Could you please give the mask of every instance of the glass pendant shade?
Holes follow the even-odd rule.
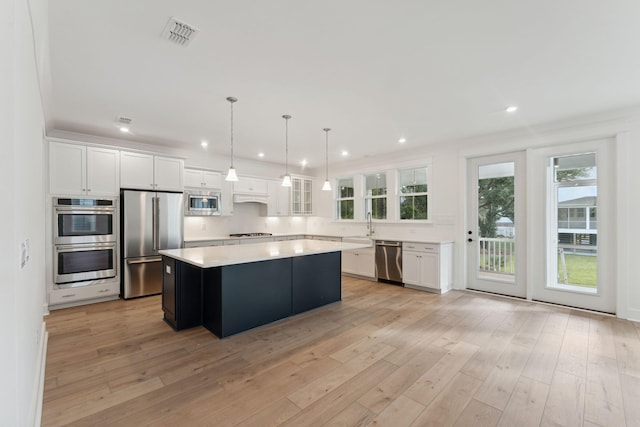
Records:
[[[227,175],[225,179],[226,181],[230,181],[234,182],[239,180],[238,179],[235,168],[234,167],[230,167],[228,171]]]
[[[322,189],[322,191],[331,191],[332,189],[332,188],[328,179],[324,182]]]
[[[291,187],[292,185],[291,176],[287,174],[287,175],[284,176],[281,186],[286,187]]]

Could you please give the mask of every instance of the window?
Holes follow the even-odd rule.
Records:
[[[386,173],[375,173],[377,174],[365,175],[365,219],[370,211],[373,219],[387,219],[387,196]]]
[[[339,178],[337,188],[338,186],[337,210],[337,219],[342,220],[348,219],[353,221],[354,217],[354,190],[353,177],[340,179]]]
[[[427,167],[420,167],[416,168],[399,170],[399,198],[400,220],[424,220],[428,219],[428,201],[427,178]]]

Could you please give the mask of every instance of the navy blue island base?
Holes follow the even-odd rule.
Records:
[[[334,302],[341,301],[341,251],[206,268],[203,268],[163,255],[163,302],[164,320],[177,331],[201,325],[220,338],[226,337]]]

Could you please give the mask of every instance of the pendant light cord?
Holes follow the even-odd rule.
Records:
[[[237,98],[233,97],[226,97],[227,101],[229,101],[231,105],[230,112],[231,136],[230,140],[231,144],[230,150],[231,168],[233,168],[234,150],[234,126],[233,105],[237,100]]]
[[[285,175],[289,175],[288,172],[288,120],[292,117],[289,115],[285,115],[281,116],[285,119]]]
[[[328,134],[330,130],[330,128],[324,128],[323,130],[325,131],[326,137],[326,161],[325,176],[327,182],[328,180]]]

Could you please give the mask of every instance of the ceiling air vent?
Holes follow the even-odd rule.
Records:
[[[178,20],[172,17],[168,22],[162,34],[162,37],[176,44],[183,46],[187,46],[190,42],[197,34],[200,31],[196,28]]]

